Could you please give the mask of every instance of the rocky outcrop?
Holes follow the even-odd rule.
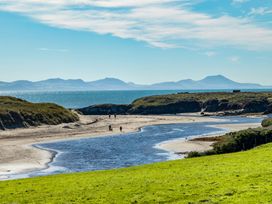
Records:
[[[127,112],[130,114],[140,114],[144,115],[151,114],[170,114],[183,113],[196,112],[200,112],[201,110],[201,103],[197,101],[193,101],[189,100],[191,101],[181,101],[164,105],[160,105],[148,106],[149,107],[144,106],[140,106],[136,108],[132,108]]]
[[[172,114],[194,112],[198,112],[202,111],[204,115],[209,114],[213,115],[217,114],[224,115],[237,115],[247,113],[272,113],[272,93],[269,92],[265,93],[255,93],[251,92],[237,93],[217,92],[219,93],[182,93],[166,95],[162,95],[139,98],[129,105],[113,105],[115,104],[95,105],[77,110],[84,114],[96,115],[117,114],[140,114],[144,115],[151,114]]]
[[[268,110],[269,102],[266,100],[252,100],[254,101],[247,102],[243,107],[245,113],[255,113],[266,112]]]
[[[133,107],[132,105],[122,105],[108,104],[96,105],[90,106],[85,108],[77,109],[78,112],[83,114],[86,115],[98,115],[119,114],[139,114],[143,115],[154,114],[170,114],[181,113],[196,112],[200,112],[201,110],[201,103],[197,101],[178,101],[180,102],[163,105],[149,106],[148,107],[144,106]]]
[[[204,102],[202,107],[204,112],[213,112],[228,111],[232,110],[230,111],[238,110],[242,109],[242,105],[237,103],[232,103],[227,100],[224,100],[212,99],[205,102]]]
[[[79,109],[75,110],[85,115],[101,115],[116,114],[120,115],[122,114],[126,114],[128,113],[130,108],[131,108],[131,105],[125,105],[107,104],[103,104],[101,105],[95,105],[84,108]]]
[[[267,107],[267,111],[266,109],[265,114],[272,114],[272,103],[269,103]]]

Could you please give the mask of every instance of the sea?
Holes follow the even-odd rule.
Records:
[[[48,91],[10,92],[1,92],[0,90],[0,95],[5,96],[13,96],[19,98],[24,99],[28,101],[37,103],[44,102],[56,103],[57,104],[63,106],[67,108],[81,108],[96,104],[129,104],[135,100],[142,97],[156,95],[173,94],[183,92],[195,93],[212,92],[232,92],[232,90],[219,90],[221,89],[216,90],[211,90],[144,90],[122,91],[52,91],[48,92]],[[272,89],[246,89],[240,91],[247,92],[272,92]]]

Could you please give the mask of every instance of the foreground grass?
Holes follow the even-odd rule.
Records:
[[[188,159],[154,164],[124,169],[115,170],[52,176],[12,181],[0,182],[0,203],[119,203],[216,203],[272,203],[272,144],[267,144],[249,151],[230,154]]]

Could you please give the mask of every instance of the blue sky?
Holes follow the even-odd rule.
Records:
[[[129,81],[146,84],[164,81],[175,81],[188,78],[200,79],[208,75],[221,74],[241,82],[254,82],[268,85],[272,85],[272,0],[147,0],[43,0],[0,0],[0,81],[11,81],[20,79],[39,80],[58,77],[65,78],[81,78],[88,81],[106,77],[114,77]]]

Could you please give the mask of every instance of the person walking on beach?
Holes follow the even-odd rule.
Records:
[[[115,113],[114,116],[115,120],[117,117],[117,115]]]
[[[109,125],[109,131],[113,131],[112,127],[113,126]]]
[[[111,116],[109,113],[109,118],[110,120]]]
[[[122,126],[120,126],[120,132],[124,131],[123,130]]]

